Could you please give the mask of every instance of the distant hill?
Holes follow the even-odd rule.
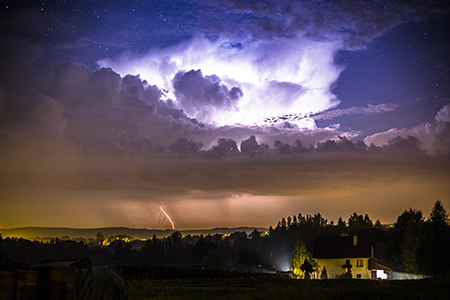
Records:
[[[146,239],[150,238],[154,235],[159,238],[166,237],[172,234],[175,230],[164,230],[139,228],[115,227],[93,228],[81,228],[47,227],[19,227],[21,228],[0,229],[3,238],[10,237],[19,237],[28,239],[41,238],[59,238],[67,236],[71,238],[95,238],[98,231],[100,231],[106,238],[118,235],[126,235],[138,239]],[[179,230],[183,236],[190,234],[191,235],[200,235],[229,234],[238,231],[244,231],[248,234],[252,232],[255,228],[259,231],[266,231],[268,228],[246,227],[229,228],[225,227],[224,228],[220,228],[197,230]]]

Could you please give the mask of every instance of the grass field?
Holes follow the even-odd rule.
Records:
[[[371,300],[382,299],[441,299],[450,300],[450,279],[431,279],[400,281],[347,280],[329,280],[321,281],[317,280],[307,281],[303,280],[246,278],[242,279],[160,280],[129,280],[130,287],[129,300],[158,299],[194,299],[199,300],[206,299],[210,300],[241,299],[257,300],[262,299],[278,300],[307,299],[319,300],[330,299],[367,299]]]

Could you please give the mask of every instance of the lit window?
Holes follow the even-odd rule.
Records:
[[[357,260],[357,267],[363,267],[363,260]]]

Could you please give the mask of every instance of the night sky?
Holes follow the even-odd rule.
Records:
[[[320,213],[331,222],[356,212],[388,224],[409,207],[421,209],[427,216],[437,199],[450,211],[450,5],[449,1],[313,1],[202,0],[182,1],[43,1],[2,1],[0,16],[0,228],[29,226],[78,227],[124,226],[143,228],[172,228],[169,222],[154,223],[160,206],[169,214],[178,229],[248,226],[274,226],[282,217]]]

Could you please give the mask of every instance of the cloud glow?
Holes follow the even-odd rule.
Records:
[[[420,142],[419,146],[421,150],[432,156],[447,154],[450,152],[450,140],[449,133],[450,127],[449,123],[450,119],[450,104],[446,104],[436,115],[434,121],[420,124],[412,128],[403,128],[401,129],[393,128],[387,131],[374,134],[365,138],[365,142],[369,145],[372,143],[378,146],[384,146],[389,144],[389,141],[396,137],[408,138],[408,136],[417,138]]]
[[[18,1],[8,9],[1,10],[0,54],[0,227],[39,226],[70,226],[79,227],[112,226],[152,227],[152,217],[158,212],[165,229],[171,225],[159,207],[163,207],[179,229],[246,225],[271,226],[282,217],[296,213],[321,213],[327,218],[345,217],[356,211],[390,223],[406,207],[427,208],[437,199],[449,206],[450,103],[449,40],[442,28],[450,28],[450,5],[444,0],[391,1],[387,4],[365,0],[307,1],[175,0],[171,1],[88,1],[46,2],[45,9],[32,1]]]
[[[334,56],[339,47],[334,43],[317,42],[306,40],[250,41],[243,43],[233,43],[229,40],[223,39],[212,41],[205,38],[197,37],[168,48],[150,50],[145,56],[137,56],[130,53],[124,53],[115,59],[105,59],[98,61],[100,67],[110,67],[123,76],[127,74],[138,74],[150,84],[154,84],[168,91],[167,98],[177,99],[171,82],[178,71],[201,70],[204,76],[217,75],[228,89],[235,87],[242,89],[243,95],[238,104],[238,109],[233,111],[215,110],[208,114],[192,113],[187,115],[200,121],[220,125],[231,125],[236,123],[249,125],[261,122],[265,117],[289,113],[305,114],[322,112],[339,104],[339,100],[331,93],[331,89],[344,67],[334,64]],[[298,122],[301,127],[314,128],[314,122]]]

